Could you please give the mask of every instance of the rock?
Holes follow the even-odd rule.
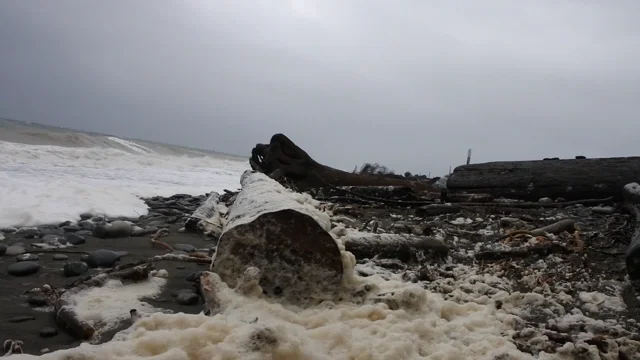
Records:
[[[102,216],[95,216],[90,220],[94,223],[103,223],[105,220],[106,219]]]
[[[90,230],[80,230],[80,231],[73,233],[76,235],[86,237],[86,236],[90,236],[92,235],[92,231]]]
[[[49,235],[57,236],[62,235],[63,231],[56,227],[52,227],[49,226],[45,227],[41,227],[37,229],[39,229],[40,237],[46,236]]]
[[[553,199],[552,199],[548,197],[543,197],[538,200],[538,202],[543,203],[552,203],[554,202]]]
[[[14,246],[9,246],[6,250],[5,255],[10,256],[16,256],[25,253],[25,251],[26,251],[24,247],[19,245],[12,245]]]
[[[16,260],[17,262],[30,261],[35,261],[33,262],[39,261],[39,259],[38,255],[29,253],[24,253],[26,254],[23,254],[16,256]]]
[[[137,229],[132,232],[131,236],[136,237],[144,236],[153,234],[157,232],[158,228],[154,226],[150,226],[143,229],[141,228]]]
[[[82,255],[80,259],[80,261],[87,263],[88,259],[88,255]]]
[[[68,260],[68,256],[64,254],[54,254],[52,257],[53,260],[56,261],[63,261]]]
[[[57,329],[56,329],[52,327],[45,327],[40,330],[39,335],[44,338],[47,338],[52,337],[57,335],[58,333]]]
[[[61,237],[59,235],[49,234],[42,236],[41,240],[46,243],[54,243],[59,241],[57,240]]]
[[[22,261],[10,265],[7,267],[7,271],[10,275],[17,276],[25,276],[30,275],[35,273],[39,270],[40,266],[37,262],[29,261]]]
[[[175,244],[173,247],[174,249],[179,251],[183,251],[187,253],[192,253],[196,251],[196,249],[193,245],[187,244]]]
[[[82,229],[85,230],[92,231],[95,225],[91,221],[85,220],[81,220],[83,221],[78,222],[78,226]]]
[[[86,212],[79,214],[81,220],[87,220],[93,218],[94,215],[90,213]]]
[[[93,232],[93,236],[100,238],[117,238],[128,237],[132,234],[133,230],[133,226],[129,222],[120,220],[114,220],[111,224],[105,225],[99,225],[94,227]]]
[[[203,273],[203,271],[197,271],[187,275],[185,278],[186,281],[191,282],[195,282],[200,279],[200,278]]]
[[[17,316],[13,317],[8,320],[11,323],[18,323],[28,321],[37,319],[33,316],[29,315],[24,315],[22,316]]]
[[[81,275],[87,272],[88,270],[88,266],[86,263],[82,262],[69,262],[64,265],[63,270],[64,276],[68,277],[72,277]]]
[[[147,227],[163,228],[167,228],[170,226],[163,220],[155,220],[146,224]]]
[[[87,264],[91,267],[103,267],[108,268],[114,266],[116,262],[120,259],[122,255],[113,251],[102,249],[92,251],[92,252],[88,254],[87,260]]]
[[[3,256],[6,252],[8,248],[5,244],[0,244],[0,256]]]
[[[192,292],[180,292],[176,298],[176,302],[181,305],[194,305],[198,303],[199,299],[199,295]]]
[[[48,305],[48,301],[46,297],[37,295],[33,295],[33,296],[28,297],[27,302],[30,305],[36,307],[41,307],[46,306]]]
[[[71,244],[74,245],[80,245],[86,243],[86,239],[82,236],[77,234],[78,233],[72,233],[67,235],[66,236],[66,241]]]
[[[69,226],[64,226],[63,229],[66,232],[76,232],[82,229],[77,225],[67,225]]]
[[[58,227],[63,227],[68,226],[72,224],[72,221],[68,220],[63,222],[62,222],[58,224]]]
[[[18,229],[14,227],[4,227],[0,229],[0,232],[5,233],[13,233],[17,232]]]
[[[109,233],[108,234],[107,226],[105,225],[98,225],[93,228],[92,233],[93,236],[101,239],[105,239],[107,238]]]
[[[36,238],[40,237],[40,231],[38,228],[30,227],[24,227],[26,228],[21,228],[16,231],[17,234],[21,234],[23,237],[27,239]]]

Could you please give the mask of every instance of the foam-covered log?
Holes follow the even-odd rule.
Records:
[[[285,180],[294,184],[298,190],[303,191],[315,188],[327,187],[327,183],[333,186],[384,186],[388,185],[404,187],[408,186],[413,189],[430,192],[440,192],[427,183],[414,181],[398,177],[357,174],[336,169],[319,163],[312,158],[304,151],[283,134],[274,134],[271,139],[269,144],[258,144],[253,148],[250,162],[252,169],[266,174],[279,181]]]
[[[79,316],[68,302],[62,298],[56,300],[54,308],[56,314],[55,317],[57,323],[75,337],[82,340],[88,340],[92,338],[96,330],[86,320]]]
[[[318,210],[312,203],[318,203],[308,195],[292,192],[264,174],[248,171],[241,177],[242,188],[233,205],[229,207],[226,224],[219,239],[216,253],[213,259],[211,268],[229,287],[234,288],[239,277],[251,266],[261,270],[259,285],[267,296],[280,296],[295,302],[314,293],[322,293],[336,289],[341,283],[343,268],[340,250],[337,243],[328,232],[331,228],[330,218],[327,214]]]
[[[636,183],[629,183],[623,188],[624,204],[624,208],[632,214],[635,218],[635,230],[632,236],[629,247],[625,255],[625,259],[628,272],[631,279],[634,280],[640,279],[640,184]]]
[[[566,200],[578,200],[592,198],[604,198],[612,196],[619,200],[621,196],[621,189],[627,184],[640,178],[640,157],[627,157],[623,158],[608,158],[526,161],[517,161],[495,162],[457,166],[447,180],[447,192],[450,196],[461,193],[476,193],[489,194],[495,198],[501,197],[531,201],[536,201],[541,198],[548,197],[553,199],[562,198]]]
[[[404,234],[382,234],[359,232],[353,232],[346,235],[342,239],[346,250],[352,253],[357,259],[372,258],[377,255],[380,258],[394,258],[406,262],[416,259],[417,252],[421,251],[426,255],[434,255],[437,257],[445,257],[448,253],[448,247],[441,241],[434,238]]]
[[[226,206],[220,201],[220,195],[216,192],[211,192],[207,198],[193,213],[187,220],[185,223],[185,229],[195,232],[200,230],[206,233],[214,232],[215,237],[219,236],[222,230],[223,222],[221,214],[221,209]]]

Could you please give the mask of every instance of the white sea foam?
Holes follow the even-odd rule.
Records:
[[[127,216],[134,217],[147,213],[147,207],[137,196],[168,196],[178,193],[198,195],[212,191],[234,190],[239,188],[239,177],[248,167],[248,163],[209,156],[200,157],[161,155],[147,148],[122,140],[120,144],[127,144],[131,151],[112,148],[90,147],[68,147],[44,145],[29,145],[0,141],[0,226],[27,226],[71,220],[77,220],[80,213],[89,212],[113,216]]]

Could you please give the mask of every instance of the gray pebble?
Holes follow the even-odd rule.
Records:
[[[121,254],[109,250],[99,249],[92,252],[88,254],[87,260],[87,264],[91,267],[103,267],[108,268],[114,266],[116,261],[120,260]]]
[[[8,256],[16,256],[25,253],[25,251],[26,251],[24,247],[19,245],[14,245],[8,247],[5,254]]]
[[[66,241],[71,244],[74,245],[80,245],[86,243],[86,239],[82,236],[77,234],[77,233],[66,234]]]
[[[176,302],[181,305],[193,305],[197,304],[199,300],[199,296],[196,294],[192,292],[180,292],[176,298]]]
[[[37,319],[33,316],[29,315],[24,315],[22,316],[17,316],[13,317],[8,320],[11,323],[18,323],[28,321]]]
[[[78,225],[81,229],[90,231],[93,230],[93,229],[95,225],[91,221],[85,220],[81,220],[83,221],[78,222]]]
[[[41,237],[40,236],[40,230],[37,228],[19,228],[16,233],[21,235],[28,239]]]
[[[66,232],[76,232],[82,229],[77,225],[67,225],[69,226],[64,226],[63,229]]]
[[[39,256],[35,254],[30,253],[27,253],[23,254],[16,256],[16,261],[18,262],[31,261],[35,261],[33,262],[39,261]]]
[[[181,251],[183,251],[188,253],[192,253],[196,251],[196,249],[193,245],[187,244],[176,244],[172,247],[176,250]]]
[[[60,237],[59,235],[51,234],[47,234],[42,237],[42,241],[43,241],[46,243],[52,243],[57,241]]]
[[[43,227],[39,228],[40,237],[44,236],[49,235],[60,235],[64,232],[61,229],[49,227]]]
[[[82,262],[70,262],[65,264],[63,268],[63,272],[66,277],[72,277],[81,275],[87,272],[88,270],[88,266],[86,263]]]
[[[57,329],[56,329],[52,327],[45,327],[40,330],[39,335],[44,338],[47,338],[52,337],[57,335],[58,333]]]
[[[7,271],[10,275],[17,276],[25,276],[30,275],[35,273],[39,270],[40,266],[37,262],[29,261],[22,261],[10,265],[7,267]]]
[[[8,248],[5,244],[0,244],[0,256],[3,256],[6,252]]]
[[[68,260],[68,256],[64,254],[54,254],[52,257],[53,260],[58,261],[63,261]]]

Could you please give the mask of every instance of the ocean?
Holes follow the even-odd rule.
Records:
[[[87,212],[109,216],[137,217],[147,213],[147,207],[139,197],[168,196],[179,193],[198,195],[213,191],[221,192],[225,189],[238,190],[240,174],[249,167],[247,158],[208,151],[99,134],[89,133],[29,123],[0,119],[0,227],[41,225],[78,220],[80,213]]]

